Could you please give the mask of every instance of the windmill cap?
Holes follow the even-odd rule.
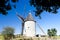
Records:
[[[24,20],[27,21],[34,21],[33,17],[32,16],[31,12],[30,11],[26,19]]]

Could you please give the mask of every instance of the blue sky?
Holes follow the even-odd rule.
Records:
[[[6,16],[5,16],[1,14],[0,15],[0,33],[2,31],[4,27],[9,26],[14,28],[15,30],[15,34],[20,34],[21,32],[21,23],[22,23],[18,18],[16,15],[16,12],[18,12],[20,16],[21,14],[25,19],[31,9],[31,12],[35,20],[35,22],[36,20],[38,24],[42,27],[46,34],[47,34],[47,29],[56,28],[57,30],[57,34],[60,35],[60,11],[59,13],[60,9],[56,10],[59,12],[56,14],[52,14],[48,12],[46,12],[44,11],[41,15],[42,19],[39,19],[39,17],[37,17],[33,14],[36,14],[32,11],[36,9],[32,6],[30,6],[29,1],[30,0],[19,0],[18,4],[17,2],[16,4],[17,8],[16,9],[12,8],[12,10],[8,11],[8,15]],[[36,25],[36,34],[43,34],[41,30],[39,28],[37,24]],[[24,9],[24,4],[25,6],[25,12]],[[24,15],[24,13],[25,13],[25,14]]]

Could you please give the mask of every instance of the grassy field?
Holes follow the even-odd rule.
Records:
[[[11,40],[60,40],[60,36],[55,36],[50,38],[48,37],[25,37],[21,36],[23,37],[19,36],[21,37],[17,37]],[[0,40],[4,40],[3,36],[1,34],[0,36]]]
[[[3,36],[1,34],[0,36],[0,40],[4,40]]]
[[[27,37],[15,38],[15,40],[60,40],[60,36],[55,36],[50,38],[48,37]]]

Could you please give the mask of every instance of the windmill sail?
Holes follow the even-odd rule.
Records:
[[[17,15],[19,19],[21,19],[22,22],[24,22],[24,18],[20,15],[19,16],[17,12],[16,15]]]
[[[22,21],[22,30],[21,35],[23,35],[24,25],[24,18],[21,16],[17,14],[18,18]]]
[[[40,28],[40,26],[37,22],[37,24],[41,30],[44,34],[46,34],[42,28],[41,26]]]

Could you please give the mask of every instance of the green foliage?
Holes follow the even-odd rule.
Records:
[[[57,9],[59,9],[60,7],[60,0],[30,0],[30,5],[32,5],[36,8],[35,15],[38,16],[40,15],[38,14],[40,14],[44,11],[51,12],[55,14],[57,13]]]
[[[3,37],[4,35],[5,40],[10,40],[14,35],[14,28],[10,27],[5,27],[2,32]]]
[[[55,14],[57,13],[57,9],[59,9],[60,8],[60,0],[30,0],[29,4],[30,3],[30,5],[33,5],[37,9],[35,10],[35,15],[40,17],[40,15],[43,11],[51,12]],[[12,3],[14,8],[16,8],[16,5],[15,4],[16,2],[18,2],[18,0],[0,0],[0,14],[6,15],[8,13],[8,10],[11,10],[12,9]],[[14,3],[14,4],[13,3]]]
[[[46,33],[50,36],[48,37],[55,36],[56,36],[57,31],[54,27],[53,29],[48,29],[48,33]]]
[[[15,3],[19,0],[0,0],[0,14],[7,15],[8,11],[12,9],[12,7],[16,8],[16,7]],[[14,3],[14,4],[13,5],[13,3]]]

